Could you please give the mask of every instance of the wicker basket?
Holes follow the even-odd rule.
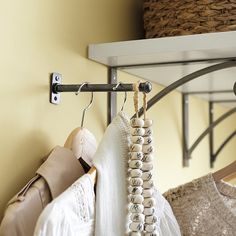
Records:
[[[151,38],[171,36],[184,35],[207,33],[212,32],[216,32],[231,31],[236,30],[236,0],[144,0],[144,26],[146,33],[146,38]]]

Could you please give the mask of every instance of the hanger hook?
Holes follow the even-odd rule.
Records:
[[[125,96],[121,110],[122,111],[123,111],[125,103],[126,103],[127,99],[127,91],[125,91]],[[117,90],[117,88],[121,85],[122,87],[122,82],[118,82],[114,88],[113,86],[113,90]]]
[[[88,82],[85,82],[81,84],[77,92],[75,92],[75,95],[78,95],[81,91],[81,90],[84,86],[88,84]]]
[[[127,99],[127,91],[125,91],[125,96],[121,110],[122,111],[123,111],[125,103],[126,103]]]
[[[85,114],[86,112],[91,106],[93,102],[93,92],[91,92],[91,97],[90,102],[83,110],[81,124],[81,128],[83,128]],[[78,90],[75,94],[78,95],[81,91],[82,87],[88,84],[88,82],[83,82],[85,83],[82,83]]]
[[[91,92],[91,97],[90,102],[87,107],[84,108],[82,116],[81,127],[82,128],[84,123],[84,119],[86,111],[90,108],[93,102],[93,92]]]
[[[122,82],[118,82],[115,87],[113,87],[114,92],[116,90],[118,89],[116,88],[120,87],[118,86],[122,84]]]
[[[121,111],[123,111],[125,104],[127,100],[127,91],[125,91],[125,95],[121,109]],[[122,87],[122,82],[119,82],[117,88],[120,84]]]

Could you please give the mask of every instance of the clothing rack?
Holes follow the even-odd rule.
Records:
[[[53,104],[59,104],[60,102],[60,93],[65,92],[117,92],[130,92],[134,91],[134,87],[133,84],[115,83],[117,84],[92,84],[88,83],[80,84],[61,84],[62,82],[62,75],[58,73],[53,73],[51,74],[50,87],[50,102]],[[139,91],[145,93],[149,93],[152,89],[152,84],[149,82],[143,82],[139,84]]]
[[[188,166],[191,155],[194,150],[207,134],[209,134],[210,164],[212,168],[217,157],[224,147],[236,134],[235,130],[224,140],[218,149],[214,153],[213,149],[214,139],[213,130],[217,125],[235,112],[236,112],[236,108],[233,108],[214,121],[213,118],[213,104],[218,103],[228,103],[235,102],[236,100],[221,100],[209,101],[209,125],[190,147],[188,142],[189,132],[189,121],[188,117],[189,107],[188,95],[201,94],[234,93],[236,96],[236,83],[235,83],[232,90],[204,91],[196,91],[183,93],[182,97],[183,137],[183,166]],[[117,103],[115,92],[131,92],[135,90],[133,84],[129,84],[117,83],[117,71],[120,67],[110,67],[109,69],[108,84],[91,84],[87,83],[82,86],[82,84],[62,84],[62,75],[58,73],[51,73],[50,92],[50,102],[53,104],[60,104],[60,93],[65,92],[108,92],[108,115],[107,119],[109,125],[117,111]],[[180,86],[203,75],[216,71],[236,66],[236,60],[228,60],[230,61],[225,61],[218,64],[207,67],[187,75],[166,87],[147,102],[147,109],[149,109],[159,101]],[[139,83],[139,91],[142,92],[148,93],[152,90],[152,86],[150,82]],[[143,115],[143,107],[139,111],[139,116]],[[127,66],[132,68],[132,65]]]

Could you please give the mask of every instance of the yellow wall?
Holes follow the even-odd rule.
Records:
[[[139,26],[141,19],[139,14],[140,10],[136,0],[111,1],[107,0],[94,1],[88,0],[46,0],[34,1],[28,0],[20,1],[2,0],[0,4],[0,106],[1,113],[0,121],[0,220],[2,215],[5,204],[33,175],[39,164],[39,160],[56,145],[63,145],[70,131],[79,125],[81,120],[81,109],[86,106],[89,101],[89,94],[83,94],[76,96],[72,94],[63,94],[61,105],[56,106],[49,104],[49,72],[59,72],[63,74],[65,83],[80,83],[86,81],[93,83],[107,83],[107,68],[87,59],[87,44],[97,42],[106,42],[139,38],[142,34]],[[99,140],[102,136],[106,126],[106,94],[95,95],[94,105],[89,112],[85,123]]]
[[[111,1],[107,0],[95,1],[88,0],[84,1],[72,0],[32,1],[28,0],[20,1],[5,0],[0,2],[0,97],[0,107],[1,111],[0,122],[0,220],[6,203],[32,176],[40,163],[40,159],[56,145],[63,145],[70,131],[80,124],[82,109],[89,101],[89,94],[81,94],[77,97],[73,94],[62,94],[62,103],[58,106],[51,105],[48,101],[49,73],[56,71],[62,73],[64,77],[63,83],[80,83],[86,81],[93,83],[107,83],[107,68],[91,61],[87,60],[87,44],[92,43],[105,42],[134,39],[142,37],[140,4],[135,0]],[[158,185],[162,191],[208,172],[208,145],[206,139],[199,147],[194,154],[191,168],[182,169],[181,162],[181,98],[179,93],[175,92],[148,113],[155,119],[155,137],[157,154],[155,163],[157,171],[155,175]],[[99,141],[106,127],[106,93],[102,94],[95,94],[95,101],[86,118],[85,125],[93,132]],[[207,124],[207,103],[192,98],[191,127],[191,140],[200,129],[203,129]],[[235,139],[226,148],[217,162],[217,169],[235,158]],[[220,137],[231,130],[236,125],[236,117],[234,116],[223,126],[219,127],[218,133]],[[119,80],[124,82],[136,80],[132,77],[119,72]],[[125,110],[131,114],[132,104],[131,94]],[[161,88],[155,84],[153,94]],[[118,98],[123,99],[123,93]],[[221,113],[224,108],[218,108]]]

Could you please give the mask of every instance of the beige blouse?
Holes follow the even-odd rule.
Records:
[[[215,183],[211,173],[193,181],[170,190],[164,193],[164,197],[168,200],[179,224],[181,232],[183,236],[236,236],[236,187],[227,183],[222,181]]]

